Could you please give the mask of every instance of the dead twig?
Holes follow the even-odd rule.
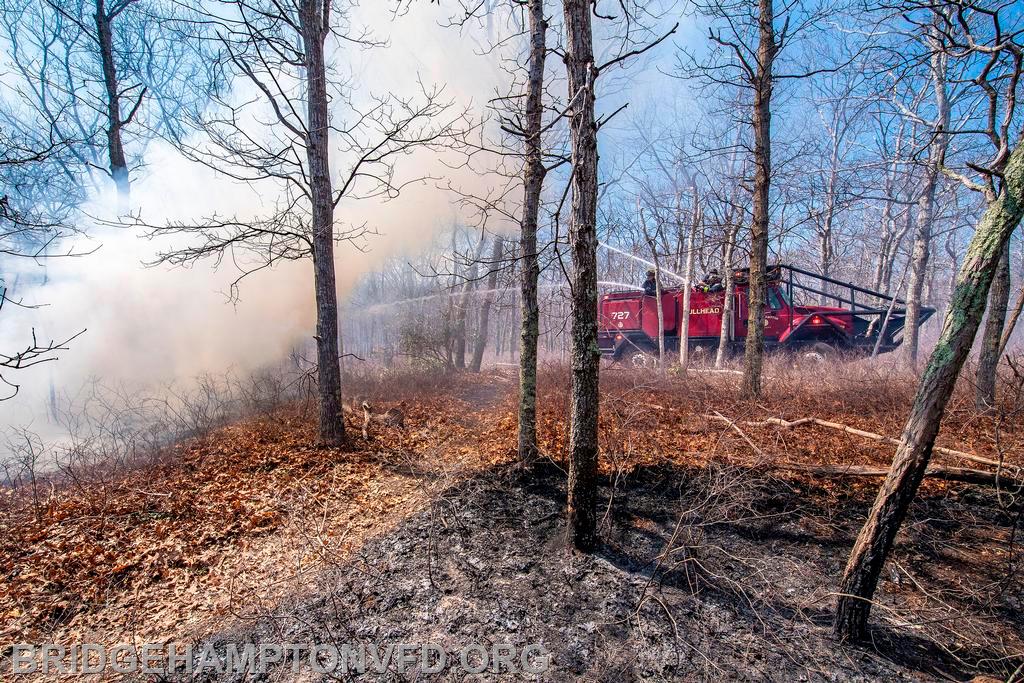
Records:
[[[714,416],[708,416],[726,423],[744,439],[758,455],[764,458],[766,457],[764,452],[742,431],[736,423],[718,412],[714,410]]]
[[[852,427],[844,424],[828,421],[813,417],[807,417],[789,421],[779,418],[769,418],[759,421],[749,421],[744,424],[751,426],[761,426],[774,425],[789,429],[808,424],[812,424],[858,436],[880,442],[897,445],[901,443],[900,439],[886,436]],[[952,449],[935,446],[933,452],[959,458],[972,462],[1005,469],[1012,469],[1019,472],[1019,467],[1005,464],[995,460]]]

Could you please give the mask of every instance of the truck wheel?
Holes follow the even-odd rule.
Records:
[[[805,348],[800,352],[800,357],[806,362],[814,364],[823,364],[834,359],[836,355],[836,348],[823,342],[817,342]]]
[[[625,365],[633,369],[651,369],[657,367],[658,363],[657,354],[645,349],[634,349],[622,355],[622,360]]]

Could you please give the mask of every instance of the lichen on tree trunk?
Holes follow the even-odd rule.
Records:
[[[938,342],[930,357],[922,377],[889,474],[882,486],[852,551],[840,584],[834,632],[841,641],[865,640],[872,599],[882,568],[927,468],[943,414],[961,369],[972,347],[986,303],[993,277],[1005,246],[1024,213],[1024,146],[1018,146],[1011,155],[1005,168],[1002,191],[989,205],[978,224],[962,265]]]

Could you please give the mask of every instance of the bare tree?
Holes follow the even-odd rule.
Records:
[[[70,342],[86,331],[83,330],[62,341],[51,339],[47,341],[38,340],[34,328],[31,332],[31,342],[24,347],[13,351],[0,350],[0,370],[15,371],[23,370],[42,363],[58,360],[57,352],[68,350]],[[4,385],[9,391],[6,395],[0,394],[0,401],[11,399],[19,392],[20,385],[8,379],[10,372],[7,377],[0,371],[0,384]],[[4,305],[8,301],[6,297],[6,289],[0,281],[0,313],[2,313]]]
[[[439,90],[422,87],[418,97],[403,99],[395,95],[378,96],[356,91],[350,80],[337,78],[324,43],[332,36],[352,47],[369,49],[379,45],[367,31],[349,25],[351,3],[344,0],[259,0],[252,2],[222,0],[202,7],[204,24],[214,27],[223,67],[249,83],[261,97],[238,103],[231,92],[217,98],[210,112],[194,123],[211,142],[186,148],[187,155],[233,178],[262,184],[279,196],[274,213],[258,219],[214,217],[196,224],[180,222],[152,229],[151,236],[183,233],[199,239],[190,246],[162,253],[157,261],[182,265],[202,258],[222,259],[228,252],[243,271],[239,279],[282,260],[313,259],[317,317],[316,330],[320,443],[333,447],[346,440],[342,416],[339,336],[334,247],[338,241],[360,242],[369,232],[363,225],[344,225],[336,212],[342,199],[370,198],[395,198],[405,183],[395,177],[395,159],[418,148],[450,140],[457,132],[460,116],[436,122],[449,108]],[[261,126],[255,111],[270,108],[273,120]]]
[[[523,135],[525,154],[523,173],[524,196],[520,224],[520,286],[521,326],[519,347],[520,385],[518,420],[518,450],[520,462],[528,465],[533,463],[538,455],[536,429],[537,365],[539,326],[539,310],[537,296],[539,269],[537,246],[538,221],[544,180],[547,172],[543,157],[543,115],[544,71],[547,52],[546,39],[548,25],[544,12],[544,0],[528,0],[530,50]]]
[[[540,332],[540,307],[538,301],[538,285],[542,270],[540,256],[544,249],[538,245],[545,178],[549,172],[568,161],[566,154],[551,150],[545,143],[553,128],[562,135],[560,124],[565,117],[556,104],[559,97],[546,88],[549,19],[545,14],[545,0],[509,0],[502,2],[459,0],[461,15],[449,20],[461,29],[470,19],[483,18],[489,53],[499,54],[506,46],[521,46],[517,38],[524,37],[525,49],[514,49],[514,56],[502,58],[502,66],[512,77],[509,88],[491,100],[490,107],[497,116],[504,137],[479,143],[475,150],[496,161],[492,166],[481,170],[481,174],[500,177],[499,189],[482,198],[457,190],[464,202],[487,214],[494,212],[519,225],[519,246],[517,258],[520,294],[518,444],[519,459],[524,466],[532,465],[538,456],[536,426],[537,363]],[[512,36],[495,37],[493,15],[508,9],[507,23],[515,28]],[[558,112],[545,124],[545,111]],[[510,199],[521,192],[521,199]]]
[[[931,141],[928,147],[928,156],[924,171],[924,180],[917,206],[917,222],[914,238],[907,298],[907,310],[904,335],[907,357],[913,366],[917,361],[922,295],[930,253],[935,207],[935,199],[947,148],[950,113],[947,79],[948,53],[942,48],[941,17],[936,16],[932,27],[928,29],[927,40],[930,47],[929,70],[930,82],[934,97],[935,117],[929,124]]]
[[[733,265],[733,257],[736,241],[736,234],[740,225],[730,224],[726,229],[724,249],[723,253],[724,283],[721,327],[719,331],[719,340],[715,360],[715,368],[721,368],[725,362],[730,340],[733,309],[733,302],[735,291],[735,283]]]
[[[504,257],[504,236],[498,235],[493,240],[488,274],[486,282],[487,291],[480,308],[479,317],[470,368],[474,372],[480,372],[484,353],[490,329],[490,313],[496,296],[498,283],[498,276]]]
[[[477,241],[475,253],[466,265],[465,275],[460,295],[455,303],[454,347],[453,360],[455,369],[462,370],[466,369],[467,329],[467,316],[473,291],[477,282],[478,269],[481,262],[486,244],[486,234],[482,231]]]
[[[628,29],[621,42],[618,54],[602,65],[595,63],[591,14],[592,3],[582,0],[562,0],[566,41],[564,58],[568,84],[568,112],[571,141],[571,205],[569,221],[569,237],[573,268],[571,278],[571,357],[572,375],[569,446],[568,531],[570,540],[577,549],[589,551],[597,544],[597,482],[600,349],[597,342],[597,231],[598,169],[597,136],[599,123],[595,115],[596,83],[602,72],[652,48],[673,33],[676,26],[658,39],[642,44],[651,33],[636,21],[635,8],[630,9],[625,2],[620,3]]]
[[[1005,324],[999,344],[997,357],[1001,358],[1006,351],[1007,346],[1022,312],[1024,312],[1024,284],[1022,284],[1020,291],[1017,296],[1016,302]]]
[[[851,167],[857,164],[858,135],[863,122],[862,112],[873,100],[857,96],[865,79],[862,70],[850,68],[837,71],[810,83],[813,104],[821,124],[821,139],[813,141],[816,148],[811,154],[815,167],[809,173],[811,221],[815,230],[818,243],[818,272],[829,277],[835,277],[838,258],[836,232],[844,212],[850,208],[856,197],[849,186],[854,177]],[[828,304],[830,283],[824,283],[820,301],[823,306]]]
[[[8,194],[0,197],[0,256],[10,260],[20,260],[41,263],[53,258],[86,256],[95,250],[72,244],[65,249],[62,244],[69,238],[81,235],[80,231],[68,223],[35,211],[19,209]],[[21,178],[26,174],[31,177],[39,167],[44,167],[51,154],[58,154],[71,143],[55,137],[56,132],[51,129],[49,142],[44,147],[34,147],[31,141],[26,141],[0,131],[0,177],[12,181],[10,187],[16,191],[27,184]],[[20,385],[9,379],[13,373],[43,363],[57,360],[57,352],[67,350],[70,342],[86,331],[81,331],[61,341],[54,340],[40,341],[33,328],[30,333],[31,341],[15,351],[0,350],[0,382],[9,392],[0,392],[0,401],[10,399],[18,393]],[[0,275],[0,316],[6,306],[38,307],[12,297],[4,278]]]
[[[697,79],[709,87],[740,88],[744,96],[749,96],[750,158],[754,173],[752,186],[747,332],[745,342],[743,392],[750,397],[760,396],[764,346],[764,311],[767,294],[766,274],[771,221],[772,163],[772,101],[776,81],[800,79],[835,70],[836,66],[815,68],[807,66],[815,56],[805,49],[803,56],[808,57],[792,74],[779,69],[779,62],[785,51],[794,52],[791,46],[821,31],[827,17],[836,13],[839,9],[831,3],[785,3],[779,12],[774,0],[746,0],[737,3],[713,0],[695,3],[696,11],[712,20],[708,36],[713,48],[708,55],[699,57],[685,53],[680,68],[684,77]]]
[[[686,257],[684,274],[682,307],[680,325],[680,366],[685,374],[689,364],[689,338],[690,306],[691,292],[693,287],[695,248],[695,239],[699,226],[702,221],[702,212],[699,193],[695,182],[691,189],[692,199],[692,213],[686,243]]]
[[[597,248],[596,219],[598,188],[597,122],[595,115],[595,82],[599,73],[594,59],[591,14],[591,3],[585,0],[563,0],[566,41],[564,59],[567,73],[572,153],[571,202],[569,232],[573,263],[571,286],[572,383],[570,417],[568,505],[568,531],[571,542],[580,550],[591,550],[597,543],[596,489],[597,484],[599,384],[598,379],[600,352],[597,343]]]
[[[981,350],[977,373],[975,402],[977,409],[984,412],[990,410],[995,406],[997,371],[1002,349],[1001,341],[1006,320],[1010,293],[1010,283],[1011,277],[1008,241],[999,260],[989,295],[988,308],[981,344]]]
[[[883,566],[926,471],[945,408],[978,329],[995,272],[1010,237],[1024,215],[1024,146],[1014,129],[1019,82],[1024,69],[1023,32],[1011,18],[1012,30],[1003,25],[1005,7],[981,2],[955,0],[941,4],[909,2],[903,9],[908,21],[924,14],[929,29],[926,46],[944,52],[943,59],[953,59],[974,66],[976,76],[972,79],[984,100],[983,115],[969,119],[961,132],[964,136],[978,130],[994,149],[991,158],[982,163],[965,162],[966,168],[952,168],[943,163],[944,172],[983,194],[987,204],[964,258],[939,340],[922,375],[892,466],[853,548],[840,584],[834,632],[841,641],[856,641],[865,639],[872,599]],[[980,181],[967,176],[970,172],[980,176]]]
[[[138,110],[146,93],[144,86],[139,89],[134,103],[130,107],[126,115],[122,113],[121,100],[126,91],[119,80],[114,57],[113,22],[123,11],[139,0],[120,0],[108,8],[104,0],[95,0],[95,29],[94,38],[96,42],[102,66],[103,83],[106,96],[106,134],[110,174],[121,197],[126,198],[130,192],[130,183],[127,164],[121,132],[123,127],[129,124]]]
[[[913,226],[913,213],[910,209],[909,186],[913,178],[913,173],[907,173],[905,168],[909,142],[908,128],[913,124],[901,114],[878,110],[873,114],[878,133],[873,137],[877,146],[875,153],[882,168],[882,175],[879,200],[882,204],[880,220],[880,237],[871,288],[877,291],[889,292],[892,282],[893,269],[903,241]]]
[[[640,227],[654,263],[655,279],[655,304],[658,323],[658,371],[664,371],[666,361],[665,350],[665,318],[662,297],[662,270],[658,251],[662,225],[657,221],[657,229],[653,232],[649,229],[641,202],[638,196],[637,201],[637,210]]]
[[[129,0],[43,0],[39,2],[11,1],[0,11],[0,23],[8,41],[14,76],[11,86],[22,102],[66,138],[78,140],[63,164],[63,171],[76,178],[74,182],[87,185],[95,170],[100,170],[113,181],[121,209],[128,205],[132,170],[141,164],[145,142],[160,134],[176,139],[184,132],[184,121],[202,106],[217,80],[217,71],[206,67],[210,60],[195,47],[201,43],[186,35],[184,19],[190,14],[182,3]]]
[[[754,91],[752,126],[754,143],[753,164],[755,166],[751,232],[751,251],[749,269],[747,337],[745,343],[743,391],[752,398],[760,395],[764,345],[764,309],[767,292],[766,274],[769,236],[769,199],[771,171],[771,102],[774,82],[773,77],[774,62],[785,36],[776,39],[774,24],[774,0],[758,0],[758,35],[755,68],[747,68],[749,81]]]

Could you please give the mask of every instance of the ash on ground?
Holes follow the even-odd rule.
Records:
[[[943,634],[926,632],[888,621],[886,604],[905,606],[914,583],[938,579],[922,575],[911,579],[888,572],[879,595],[873,646],[865,648],[840,647],[830,636],[835,585],[867,501],[851,499],[848,510],[815,510],[798,484],[730,467],[640,469],[604,482],[601,504],[603,544],[593,556],[567,549],[564,525],[565,474],[551,462],[530,473],[503,466],[449,488],[425,511],[369,542],[310,586],[309,592],[249,621],[244,628],[220,634],[213,642],[377,644],[434,643],[447,650],[449,665],[443,674],[425,674],[417,668],[359,675],[360,680],[590,680],[597,681],[668,680],[845,681],[967,679],[998,656],[960,643],[936,644]],[[540,643],[551,657],[547,670],[540,675],[507,669],[467,675],[458,665],[460,650],[470,644],[523,646]],[[955,520],[963,501],[950,497],[915,508],[923,524]],[[285,662],[267,676],[267,680],[296,681],[291,662]],[[349,680],[353,674],[322,675],[303,667],[299,680]],[[909,566],[927,565],[927,556],[896,556]]]

